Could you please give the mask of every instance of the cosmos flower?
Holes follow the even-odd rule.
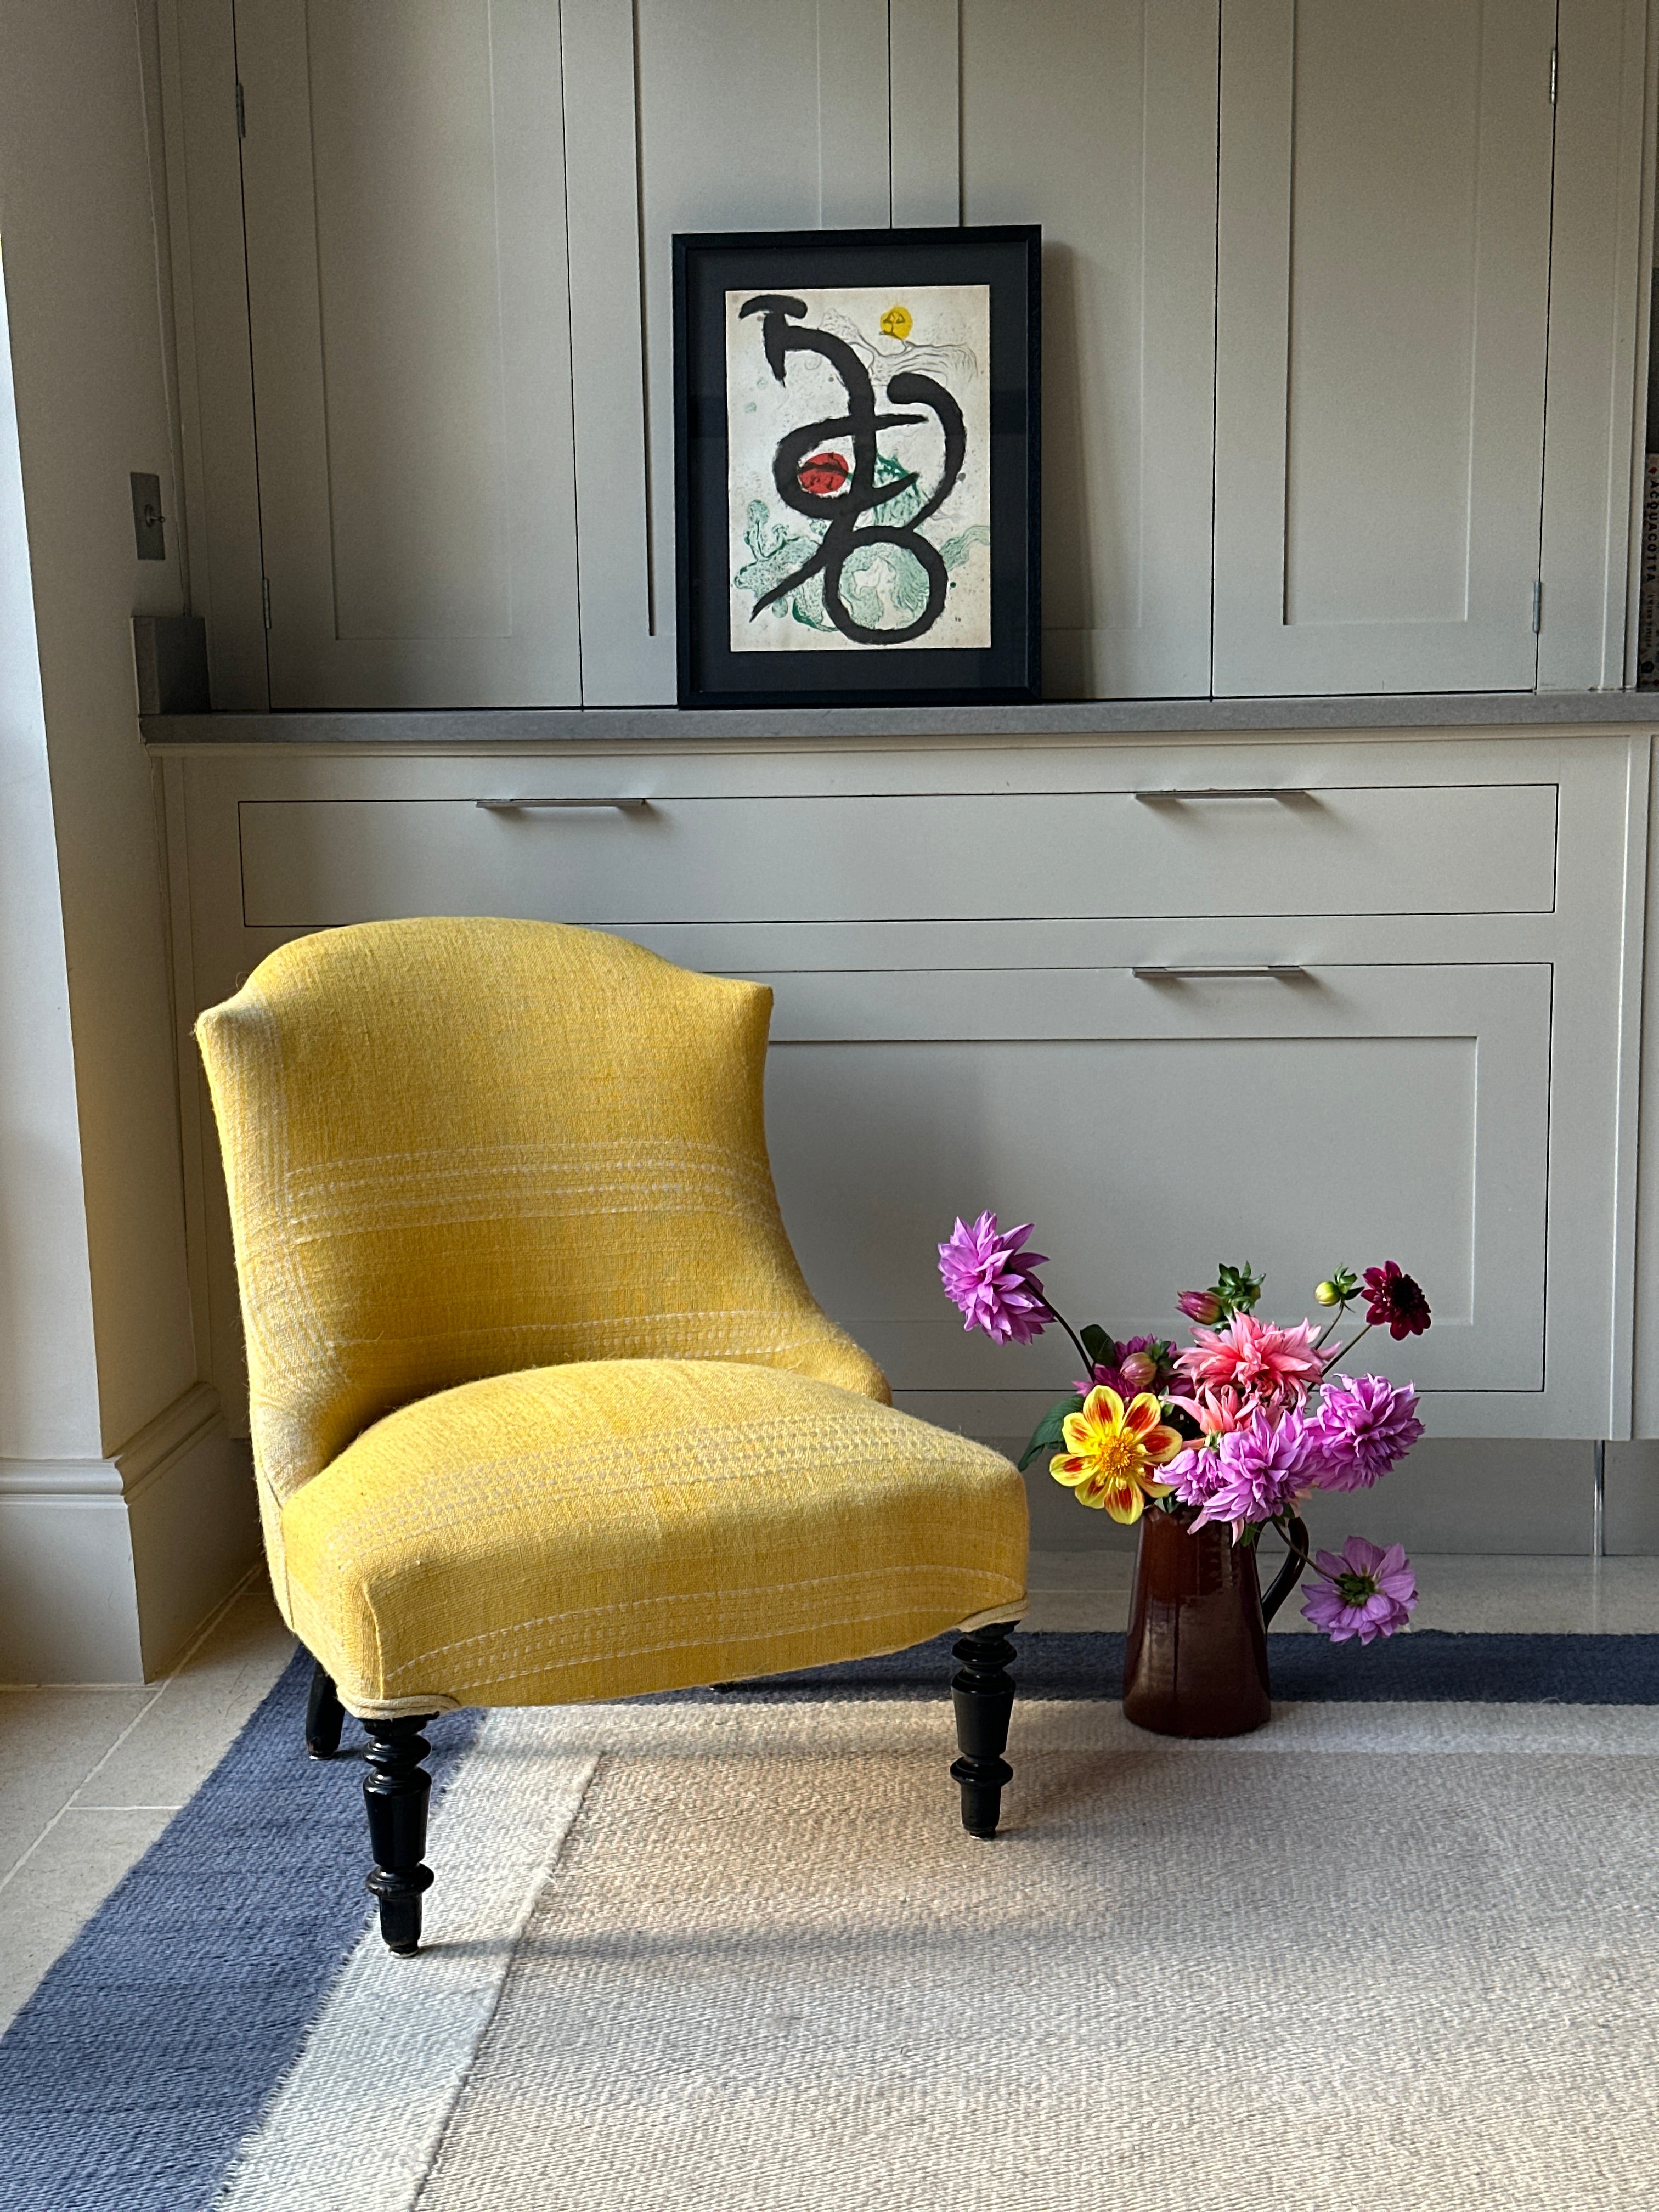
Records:
[[[995,1212],[983,1212],[969,1228],[958,1218],[951,1238],[939,1247],[941,1278],[947,1295],[964,1316],[964,1330],[981,1328],[995,1341],[1028,1343],[1041,1334],[1053,1316],[1035,1270],[1047,1256],[1020,1249],[1033,1226],[1029,1223],[1007,1232],[999,1232]]]
[[[1357,1637],[1364,1646],[1379,1636],[1387,1638],[1407,1626],[1419,1600],[1414,1575],[1401,1545],[1393,1545],[1385,1551],[1359,1536],[1350,1536],[1339,1555],[1323,1550],[1316,1554],[1316,1568],[1323,1579],[1309,1589],[1302,1610],[1304,1616],[1335,1644]]]
[[[1101,1385],[1090,1391],[1081,1409],[1066,1416],[1062,1427],[1066,1451],[1050,1461],[1053,1478],[1074,1490],[1080,1504],[1105,1510],[1115,1521],[1131,1525],[1140,1518],[1147,1498],[1167,1495],[1170,1485],[1152,1472],[1179,1453],[1183,1441],[1176,1431],[1163,1423],[1159,1401],[1149,1392],[1137,1395],[1127,1403],[1109,1386]]]

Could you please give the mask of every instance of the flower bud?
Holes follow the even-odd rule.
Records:
[[[1222,1310],[1220,1299],[1212,1291],[1190,1291],[1181,1293],[1176,1301],[1178,1309],[1187,1318],[1200,1325],[1212,1325],[1220,1318]]]
[[[1316,1300],[1322,1307],[1334,1307],[1341,1302],[1340,1291],[1334,1281],[1328,1279],[1320,1282],[1314,1293]]]
[[[1120,1370],[1124,1384],[1132,1393],[1139,1393],[1150,1389],[1156,1382],[1158,1372],[1157,1363],[1150,1354],[1143,1351],[1130,1354],[1122,1360]]]

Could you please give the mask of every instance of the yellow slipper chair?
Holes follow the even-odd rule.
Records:
[[[396,1951],[417,1948],[425,1887],[425,1720],[443,1709],[600,1700],[758,1676],[896,1650],[960,1627],[956,1694],[963,1824],[995,1833],[1012,1692],[1006,1633],[1024,1607],[1027,1525],[1021,1480],[1000,1455],[895,1411],[882,1373],[813,1302],[786,1237],[765,1152],[762,1091],[771,993],[753,984],[684,972],[626,941],[576,928],[502,920],[413,920],[335,929],[286,945],[198,1024],[227,1175],[247,1349],[253,1450],[270,1569],[283,1614],[318,1662],[307,1736],[318,1756],[337,1750],[343,1705],[370,1736],[366,1793],[382,1934]]]

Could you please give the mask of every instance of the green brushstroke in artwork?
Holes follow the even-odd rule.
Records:
[[[880,545],[858,550],[846,562],[842,578],[842,595],[855,620],[869,628],[878,627],[887,610],[879,587],[884,574],[892,605],[908,618],[920,612],[927,600],[927,579],[919,562],[901,548]],[[810,558],[823,537],[823,528],[796,530],[771,521],[769,503],[757,500],[747,507],[744,539],[753,557],[734,574],[734,586],[758,599]],[[823,607],[821,578],[816,575],[767,610],[778,619],[791,619],[823,633],[835,629]],[[922,492],[914,482],[869,513],[873,522],[896,527],[907,526],[924,504]],[[975,546],[989,546],[990,532],[977,522],[941,544],[939,552],[948,573],[963,567]],[[890,481],[907,473],[897,461],[878,453],[876,465],[877,482]]]

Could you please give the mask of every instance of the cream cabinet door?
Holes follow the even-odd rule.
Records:
[[[676,696],[672,239],[679,232],[887,226],[891,216],[886,0],[563,0],[584,679],[586,704],[672,703]]]
[[[962,0],[960,16],[960,210],[965,223],[1040,222],[1043,228],[1043,648],[1045,694],[1054,698],[1208,695],[1216,232],[1217,0]],[[895,147],[907,125],[895,104]],[[896,29],[910,8],[896,0]]]
[[[1264,1310],[1292,1321],[1312,1310],[1312,1286],[1333,1268],[1396,1259],[1425,1286],[1435,1322],[1423,1340],[1366,1339],[1364,1364],[1462,1406],[1497,1392],[1535,1403],[1543,1389],[1553,981],[1550,963],[1364,964],[1315,961],[1290,975],[1238,971],[1149,977],[1124,968],[990,973],[767,975],[776,994],[768,1083],[768,1139],[786,1221],[807,1279],[827,1310],[881,1361],[903,1406],[979,1436],[1017,1433],[1076,1373],[1075,1354],[1059,1331],[1023,1352],[965,1334],[939,1289],[936,1249],[956,1218],[990,1206],[1007,1225],[1033,1218],[1048,1292],[1073,1322],[1097,1318],[1116,1334],[1182,1333],[1175,1293],[1212,1280],[1218,1261],[1251,1261],[1267,1273]]]
[[[1223,0],[1217,354],[1214,689],[1218,696],[1533,688],[1537,665],[1532,588],[1539,570],[1551,230],[1553,0]]]
[[[566,705],[580,702],[559,9],[541,0],[236,0],[237,59],[245,96],[244,187],[271,698],[274,708]]]

